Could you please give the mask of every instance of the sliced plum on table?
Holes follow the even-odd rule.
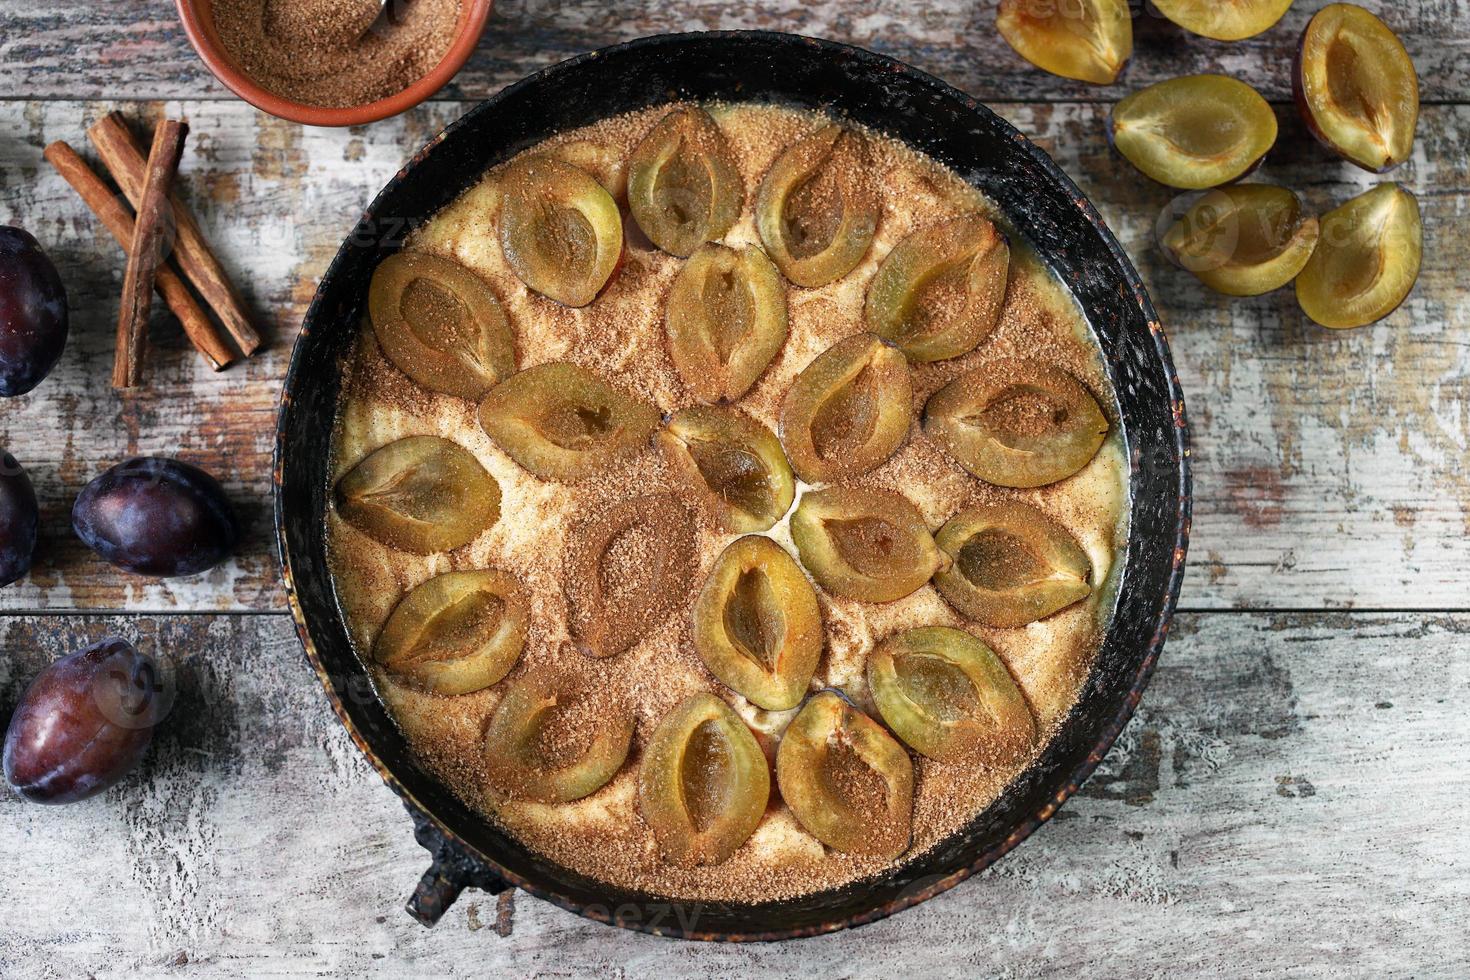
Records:
[[[1219,188],[1204,195],[1164,232],[1159,243],[1171,261],[1193,274],[1210,289],[1226,295],[1251,296],[1267,293],[1291,282],[1308,262],[1319,240],[1319,219],[1307,212],[1299,195],[1285,187],[1263,184],[1239,184]]]
[[[1154,6],[1163,16],[1191,33],[1219,41],[1239,41],[1262,33],[1278,23],[1295,0],[1152,0]]]
[[[1039,3],[1035,0],[1000,0],[996,21],[1001,36],[1025,60],[1051,74],[1100,85],[1113,84],[1134,51],[1132,21],[1128,0],[1059,0]]]
[[[1114,107],[1109,120],[1109,139],[1119,152],[1144,174],[1168,186],[1185,189],[1204,189],[1228,183],[1255,169],[1277,140],[1278,124],[1272,108],[1253,87],[1224,75],[1204,74],[1163,81],[1127,96]]]
[[[1401,40],[1374,14],[1355,4],[1333,3],[1316,12],[1303,34],[1293,74],[1294,92],[1300,114],[1316,137],[1331,150],[1368,171],[1381,173],[1403,164],[1412,153],[1419,112],[1419,89],[1415,67]]]
[[[1321,232],[1317,247],[1296,280],[1297,299],[1309,317],[1324,327],[1347,328],[1369,325],[1389,315],[1403,303],[1417,283],[1423,255],[1423,224],[1416,197],[1396,184],[1383,184],[1351,200],[1320,218]]]

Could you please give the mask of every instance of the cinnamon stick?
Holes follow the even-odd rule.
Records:
[[[135,221],[130,212],[70,145],[63,141],[55,141],[45,148],[44,157],[78,194],[89,209],[111,233],[126,254],[130,249]],[[234,360],[234,354],[193,296],[169,259],[158,265],[155,281],[156,290],[180,322],[187,337],[215,371],[221,370]]]
[[[149,313],[157,268],[162,259],[169,196],[181,157],[188,126],[180,121],[165,119],[157,125],[149,155],[124,278],[117,330],[117,343],[112,379],[114,388],[131,388],[141,383]]]
[[[181,195],[176,190],[171,198],[177,229],[175,253],[180,269],[215,313],[247,358],[260,346],[261,340],[245,313],[243,306],[217,258],[210,248]],[[119,113],[111,111],[88,129],[88,136],[119,187],[137,209],[141,197],[146,166],[141,145]]]

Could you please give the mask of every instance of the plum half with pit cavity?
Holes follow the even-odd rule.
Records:
[[[863,135],[833,123],[785,149],[768,170],[759,187],[755,204],[756,226],[766,250],[786,278],[798,286],[819,287],[844,277],[862,261],[875,235],[881,210],[871,149]]]
[[[858,334],[837,342],[798,374],[783,400],[780,438],[795,472],[810,484],[855,477],[877,467],[899,448],[907,436],[913,417],[912,382],[905,356],[872,334]]]
[[[569,626],[580,650],[594,659],[613,656],[629,648],[684,602],[696,571],[695,528],[691,515],[673,494],[654,494],[624,500],[574,526],[569,534],[563,561],[563,586],[569,609]]]
[[[656,408],[614,387],[592,371],[568,362],[553,362],[522,370],[491,390],[480,404],[478,416],[483,431],[522,467],[541,479],[572,482],[592,476],[646,449],[661,417]]]
[[[451,441],[433,436],[411,436],[385,445],[361,460],[336,483],[335,504],[338,514],[352,526],[392,549],[423,555],[452,550],[470,542],[499,519],[501,492],[497,482],[468,450]]]
[[[788,512],[795,495],[795,478],[778,440],[768,428],[731,406],[695,406],[675,413],[657,438],[661,449],[675,470],[682,474],[724,529],[742,534],[769,530]]]
[[[901,494],[879,490],[843,487],[809,491],[804,495],[790,522],[792,536],[803,563],[824,590],[833,595],[871,602],[889,602],[905,597],[923,586],[948,560],[938,548],[918,509]]]
[[[758,246],[746,245],[735,248],[713,243],[700,246],[682,267],[670,290],[664,317],[671,358],[682,380],[699,402],[733,401],[747,392],[779,352],[789,336],[786,286],[776,268]]]
[[[499,241],[508,265],[528,288],[569,307],[589,305],[609,281],[621,257],[623,245],[622,219],[615,200],[601,184],[584,170],[556,157],[538,154],[516,159],[505,170],[498,181],[502,195],[499,219]]]
[[[1296,280],[1297,298],[1306,315],[1324,327],[1349,328],[1375,323],[1396,310],[1411,293],[1419,275],[1423,252],[1423,226],[1416,197],[1396,184],[1384,184],[1352,199],[1322,217],[1318,246]]]
[[[626,761],[634,728],[633,717],[604,695],[559,675],[525,674],[511,684],[494,711],[484,739],[484,761],[492,788],[510,799],[562,804],[587,797],[609,782]]]
[[[441,573],[413,589],[395,607],[374,644],[372,658],[396,677],[411,685],[436,694],[455,695],[475,692],[498,683],[512,669],[523,648],[529,620],[529,607],[519,581],[509,572],[492,569]]]
[[[1094,396],[1079,381],[1060,369],[1038,361],[1003,359],[988,363],[960,377],[932,396],[926,405],[923,423],[924,433],[972,474],[993,485],[1031,489],[1056,482],[1077,473],[1094,457],[1105,438],[1110,426]]]
[[[1133,53],[1133,32],[1128,0],[1070,0],[1039,3],[1035,0],[1000,0],[996,21],[997,28],[1005,41],[1028,62],[1051,74],[1105,86],[1114,82]]]
[[[423,252],[399,252],[385,259],[374,272],[369,291],[369,313],[376,337],[389,360],[413,380],[427,389],[475,401],[515,371],[515,347],[509,319],[495,294],[483,280],[457,262]]]
[[[703,691],[683,701],[661,721],[644,751],[639,771],[638,798],[640,812],[653,831],[662,855],[673,864],[683,867],[718,864],[728,859],[751,836],[765,813],[770,793],[770,774],[767,760],[753,733],[726,703],[712,694]]]
[[[835,692],[826,691],[813,696],[784,732],[777,754],[777,778],[782,797],[802,827],[824,844],[843,853],[894,859],[908,849],[911,833],[914,774],[909,754],[878,724]]]
[[[815,591],[798,565],[780,545],[765,536],[749,535],[730,544],[716,560],[693,608],[693,628],[695,647],[705,665],[723,683],[766,710],[786,710],[799,704],[814,674],[823,646],[822,618]]]
[[[925,362],[957,357],[974,349],[990,335],[999,321],[1007,290],[1010,255],[1008,243],[992,222],[979,215],[967,215],[910,233],[884,258],[870,284],[865,302],[865,316],[870,330],[899,348],[911,361]]]
[[[965,616],[988,625],[1005,628],[1023,626],[1047,617],[1091,595],[1091,561],[1073,537],[1039,510],[1027,504],[1012,502],[968,508],[947,521],[936,537],[937,544],[951,558],[951,566],[934,577],[940,593]]]
[[[867,672],[869,687],[884,722],[906,743],[925,756],[939,760],[970,757],[990,765],[1004,764],[1035,742],[1036,728],[1029,706],[1004,665],[990,648],[966,631],[939,626],[911,629],[882,641],[868,657]]]
[[[1285,187],[1263,184],[1237,184],[1215,189],[1199,199],[1161,236],[1160,245],[1174,263],[1190,272],[1213,291],[1236,296],[1256,296],[1289,284],[1307,263],[1318,243],[1319,219],[1305,211],[1301,197]]]
[[[1333,3],[1316,12],[1303,33],[1293,73],[1294,93],[1300,113],[1315,136],[1330,149],[1368,171],[1382,173],[1403,163],[1411,155],[1419,113],[1418,76],[1402,41],[1375,15],[1355,4]]]
[[[628,203],[637,225],[656,246],[676,256],[687,257],[704,243],[720,240],[736,221],[744,204],[744,185],[732,150],[715,120],[704,109],[689,106],[673,110],[662,118],[632,152],[628,165]]]
[[[1233,181],[1256,167],[1277,140],[1278,124],[1271,106],[1249,85],[1223,75],[1206,74],[1166,80],[1129,95],[1115,106],[1109,120],[1109,139],[1121,154],[1146,175],[1166,185],[1184,189],[1204,189]]]
[[[1154,6],[1163,16],[1191,33],[1220,41],[1238,41],[1263,33],[1278,22],[1295,0],[1153,0]]]

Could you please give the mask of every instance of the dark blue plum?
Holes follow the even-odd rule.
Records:
[[[116,783],[136,767],[149,747],[156,726],[171,705],[170,691],[153,662],[120,637],[112,637],[59,660],[41,672],[28,687],[10,721],[3,748],[3,771],[6,782],[20,795],[37,803],[60,804],[86,799]]]
[[[10,584],[25,575],[30,569],[35,548],[39,521],[37,500],[31,483],[23,468],[8,452],[0,451],[0,587]]]
[[[215,566],[230,555],[239,538],[239,526],[233,509],[220,484],[211,475],[192,465],[161,457],[138,457],[116,465],[90,482],[77,498],[72,511],[73,528],[80,539],[106,561],[133,573],[166,577],[192,575]]]
[[[47,376],[63,352],[69,329],[68,309],[65,290],[57,270],[36,240],[23,229],[0,225],[0,396],[11,397],[29,392]]]

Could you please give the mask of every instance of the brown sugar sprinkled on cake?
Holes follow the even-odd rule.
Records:
[[[568,537],[564,564],[565,586],[573,629],[580,649],[592,657],[609,657],[623,652],[682,604],[696,569],[694,527],[688,509],[671,494],[656,494],[625,499],[575,526]]]
[[[881,813],[887,805],[887,787],[882,777],[860,758],[849,744],[838,744],[832,748],[827,760],[827,775],[836,794],[855,812],[869,814]]]
[[[1057,425],[1056,408],[1043,399],[1034,397],[1029,398],[1016,396],[998,398],[983,410],[990,428],[1023,437],[1044,435]]]
[[[879,873],[889,862],[826,849],[800,827],[773,785],[768,813],[751,838],[721,865],[682,869],[666,864],[638,810],[636,786],[644,745],[658,723],[690,694],[710,690],[731,704],[770,755],[796,711],[762,711],[719,683],[694,652],[691,606],[711,564],[735,536],[719,528],[652,446],[594,476],[563,485],[540,481],[520,468],[477,427],[473,403],[422,391],[374,350],[368,329],[336,436],[337,471],[377,445],[411,434],[440,434],[470,449],[502,487],[502,519],[469,545],[447,556],[400,556],[329,518],[330,561],[354,642],[364,651],[400,596],[432,575],[453,568],[497,567],[518,576],[527,595],[531,618],[522,659],[500,686],[454,699],[405,690],[380,675],[381,690],[419,758],[457,794],[544,857],[614,885],[688,899],[746,901],[802,895]],[[1088,386],[1116,424],[1101,361],[1064,293],[991,205],[955,175],[879,134],[866,135],[883,212],[874,242],[853,272],[815,290],[787,286],[791,337],[739,404],[740,409],[776,432],[783,398],[794,376],[834,342],[865,330],[863,308],[867,285],[887,252],[915,229],[972,212],[984,213],[1012,235],[1012,279],[995,333],[969,355],[911,367],[916,421],[904,445],[879,467],[849,483],[902,493],[934,531],[965,506],[1019,499],[1034,505],[1079,538],[1102,575],[1121,543],[1126,466],[1118,455],[1101,455],[1076,478],[1036,490],[1004,490],[979,482],[923,435],[917,421],[928,398],[954,378],[999,358],[1031,358],[1062,368]],[[515,332],[519,367],[570,360],[668,414],[693,404],[669,357],[663,317],[665,298],[684,261],[655,249],[624,214],[626,251],[622,268],[601,295],[585,308],[569,309],[526,289],[506,265],[494,237],[497,201],[494,172],[417,232],[407,246],[453,258],[485,279],[504,305]],[[818,593],[827,642],[811,688],[839,688],[873,719],[880,719],[864,680],[867,652],[888,636],[921,624],[966,629],[987,643],[1008,667],[1037,719],[1039,751],[1073,701],[1096,649],[1102,596],[1023,629],[993,629],[965,620],[928,584],[895,603],[867,603]],[[672,495],[687,513],[693,550],[678,601],[619,654],[592,659],[576,648],[564,563],[569,540],[584,523],[621,502],[649,495]],[[564,670],[603,695],[559,720],[553,743],[570,751],[629,711],[636,721],[629,759],[609,783],[584,800],[554,805],[492,799],[487,790],[482,735],[506,685],[527,674]],[[982,749],[962,762],[939,763],[914,754],[913,852],[926,850],[960,828],[1003,790],[1030,758],[1001,757]],[[748,203],[724,243],[759,244],[750,204],[767,169],[785,147],[821,128],[826,119],[776,107],[711,105],[743,178]],[[623,160],[673,105],[615,117],[547,141],[536,153],[579,141],[604,148],[608,159]],[[655,535],[613,536],[598,572],[599,587],[624,586],[637,593]],[[882,810],[883,780],[855,761],[835,774],[846,796]],[[784,521],[768,533],[795,555]]]
[[[563,693],[558,697],[555,710],[549,712],[545,721],[537,730],[529,752],[531,758],[539,765],[549,769],[559,769],[573,764],[586,752],[598,729],[608,723],[610,716],[620,708],[615,699],[607,696],[605,691],[600,694],[564,671],[558,675],[559,688]]]

